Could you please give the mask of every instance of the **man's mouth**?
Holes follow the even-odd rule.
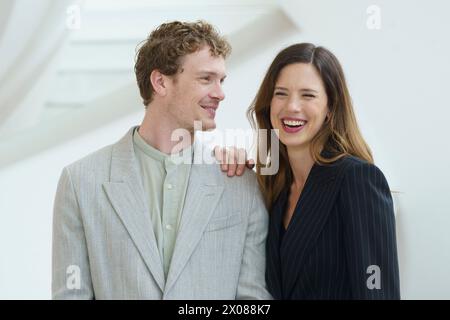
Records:
[[[213,119],[215,118],[215,114],[218,107],[219,106],[213,105],[201,105],[202,108],[206,110],[210,118]]]

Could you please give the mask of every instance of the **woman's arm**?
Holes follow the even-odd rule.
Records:
[[[227,172],[227,177],[232,177],[235,175],[240,176],[243,174],[246,167],[249,169],[253,169],[254,165],[254,159],[247,159],[247,153],[244,148],[230,147],[223,147],[215,146],[213,153],[216,160],[221,164],[221,168],[222,172]]]
[[[363,162],[354,163],[346,172],[342,186],[340,198],[340,211],[342,215],[345,241],[345,249],[350,282],[354,299],[400,299],[400,291],[395,222],[392,198],[388,184],[383,174],[376,166]]]

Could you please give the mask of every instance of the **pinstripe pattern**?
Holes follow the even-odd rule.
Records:
[[[377,167],[354,157],[346,157],[329,166],[313,165],[287,230],[282,229],[282,217],[285,211],[288,195],[287,190],[281,194],[271,210],[267,243],[267,258],[266,279],[269,290],[275,299],[400,299],[398,266],[393,205],[389,187],[383,174]],[[380,289],[368,289],[367,280],[374,272],[367,273],[367,268],[372,265],[380,266]]]

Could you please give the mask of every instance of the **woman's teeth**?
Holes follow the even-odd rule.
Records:
[[[283,124],[289,127],[297,127],[305,125],[306,121],[298,120],[283,120]]]

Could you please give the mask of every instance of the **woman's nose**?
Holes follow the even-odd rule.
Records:
[[[287,107],[288,110],[293,112],[297,112],[301,111],[302,105],[301,107],[301,103],[298,99],[292,98],[288,100]]]

